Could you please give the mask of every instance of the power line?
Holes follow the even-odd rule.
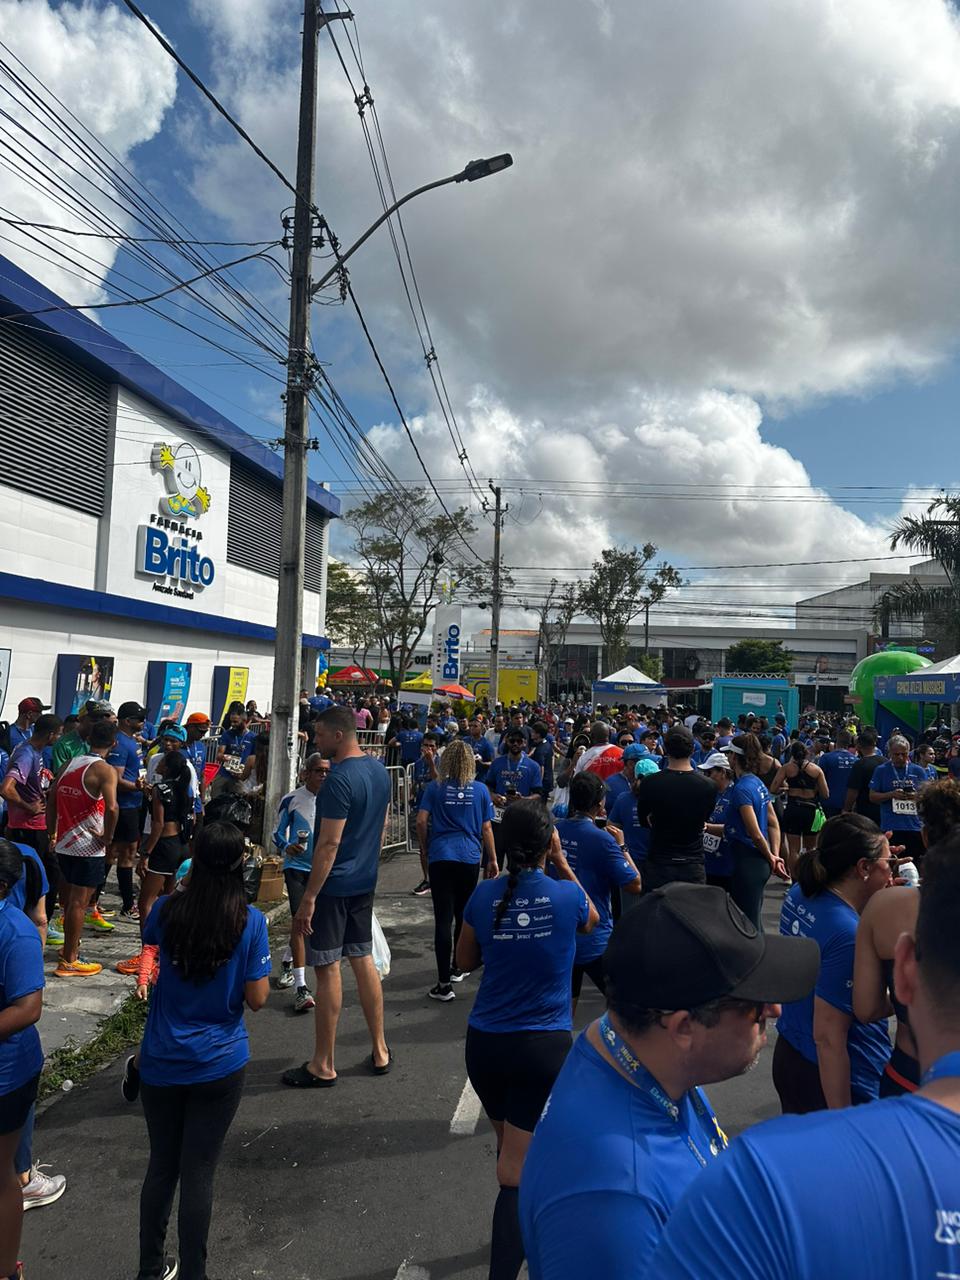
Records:
[[[187,245],[205,247],[268,247],[277,245],[278,240],[244,241],[228,241],[154,237],[138,237],[120,233],[85,231],[53,224],[34,222],[22,219],[0,217],[0,221],[13,226],[21,226],[81,237],[91,237],[140,244],[146,243],[173,246]]]

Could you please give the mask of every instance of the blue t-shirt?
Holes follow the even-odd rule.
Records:
[[[483,822],[493,822],[494,812],[489,790],[482,783],[472,782],[462,786],[448,782],[431,781],[426,787],[419,803],[420,810],[429,813],[432,819],[428,848],[428,862],[446,861],[473,864],[480,864],[482,852],[481,836]]]
[[[0,782],[5,777],[9,761],[9,754],[0,747]],[[0,822],[6,816],[6,801],[0,796]]]
[[[134,782],[139,778],[141,759],[138,744],[133,738],[122,732],[118,732],[114,747],[106,757],[107,763],[122,770],[120,776],[123,781]],[[131,791],[117,787],[117,802],[120,809],[140,809],[143,802],[143,793],[139,790]]]
[[[528,756],[522,754],[516,763],[508,755],[501,755],[496,757],[487,770],[486,784],[494,794],[505,795],[509,786],[515,787],[517,796],[525,797],[538,792],[542,784],[542,771],[539,765]]]
[[[243,729],[224,728],[221,733],[219,740],[219,746],[227,757],[238,757],[241,763],[245,762],[254,750],[256,736],[253,732]],[[226,772],[222,761],[218,775]]]
[[[641,1069],[639,1088],[615,1071],[582,1034],[577,1040],[558,1077],[536,1129],[523,1167],[519,1207],[530,1280],[569,1280],[573,1277],[636,1278],[655,1275],[646,1268],[672,1209],[688,1186],[702,1175],[702,1164],[688,1144],[688,1136],[710,1163],[723,1164],[727,1156],[713,1162],[708,1144],[714,1116],[702,1092],[696,1090],[696,1101],[706,1114],[701,1120],[690,1092],[682,1096],[675,1120],[651,1093],[657,1082]]]
[[[912,780],[914,787],[913,798],[903,801],[887,800],[881,804],[881,830],[904,831],[920,831],[922,824],[916,810],[916,791],[928,781],[925,772],[921,766],[909,763],[902,769],[897,768],[890,761],[886,761],[873,772],[870,784],[870,790],[881,793],[887,793],[899,788],[904,780],[908,778]],[[905,813],[895,812],[895,806],[913,807],[913,813]]]
[[[393,740],[400,746],[401,763],[405,766],[413,763],[419,759],[424,735],[418,730],[412,729],[401,729],[396,734]]]
[[[373,757],[363,755],[347,758],[332,766],[326,781],[318,794],[315,832],[318,836],[322,818],[346,819],[335,860],[321,891],[326,896],[347,897],[371,893],[376,887],[382,836],[390,794],[389,775],[381,762]]]
[[[325,695],[314,695],[307,700],[311,708],[321,713],[334,705],[333,700]]]
[[[618,798],[608,813],[608,821],[622,830],[627,849],[635,864],[647,859],[650,835],[650,828],[639,822],[636,801],[632,791],[628,791]]]
[[[245,927],[230,959],[208,981],[198,984],[181,976],[163,945],[164,928],[161,913],[169,898],[158,898],[143,928],[143,943],[159,946],[159,976],[150,1005],[140,1053],[140,1074],[147,1084],[161,1086],[198,1083],[219,1079],[240,1069],[250,1058],[248,1039],[243,1016],[245,983],[269,976],[271,966],[266,918],[258,909],[248,906]]]
[[[829,791],[828,804],[831,809],[841,811],[844,805],[851,771],[858,758],[855,752],[844,749],[839,749],[820,755],[818,763],[824,774]]]
[[[780,933],[789,936],[815,938],[820,948],[820,967],[814,991],[802,1000],[784,1004],[778,1024],[778,1032],[811,1063],[817,1063],[817,1052],[813,1035],[814,1001],[815,995],[852,1018],[852,996],[855,943],[859,916],[849,904],[828,889],[810,899],[804,895],[799,885],[793,885],[784,899],[780,919]],[[850,1061],[852,1094],[855,1100],[861,1101],[878,1096],[880,1078],[892,1050],[885,1020],[863,1025],[854,1018],[848,1032],[847,1042]]]
[[[761,832],[766,839],[768,832],[768,818],[767,807],[770,800],[770,795],[764,783],[755,774],[745,774],[727,791],[730,797],[723,839],[734,844],[747,845],[754,849],[753,841],[747,833],[740,809],[749,805],[754,811]]]
[[[201,813],[203,806],[202,795],[204,787],[204,778],[206,763],[206,742],[201,739],[194,742],[184,744],[180,749],[193,766],[198,780],[198,793],[194,799],[194,808],[196,813]]]
[[[483,974],[468,1024],[481,1031],[499,1032],[571,1030],[572,1026],[571,979],[577,930],[589,920],[589,904],[583,890],[571,881],[553,881],[540,869],[522,873],[499,925],[495,925],[495,912],[508,889],[507,878],[483,881],[477,886],[464,911],[464,918],[473,928],[483,956]]]
[[[630,783],[621,771],[606,779],[606,787],[605,806],[608,816],[615,802],[623,795],[632,793]]]
[[[14,842],[21,853],[25,862],[29,860],[35,864],[39,872],[40,892],[39,897],[44,897],[49,891],[49,884],[44,866],[41,859],[33,849],[26,845],[18,842]],[[9,890],[6,901],[26,913],[26,867],[25,865],[18,880]]]
[[[478,739],[473,738],[472,735],[467,735],[464,739],[467,746],[473,750],[475,756],[479,756],[480,760],[476,762],[476,780],[481,783],[485,782],[489,764],[494,760],[494,747],[483,735]]]
[[[726,831],[718,838],[705,831],[703,837],[705,874],[715,876],[730,876],[734,869],[734,853],[727,838]],[[718,794],[709,822],[715,824],[727,824],[731,799],[735,790],[734,786],[728,785],[724,791]]]
[[[874,1277],[878,1280],[913,1280],[960,1275],[960,1116],[924,1097],[904,1096],[846,1109],[777,1118],[752,1128],[735,1139],[728,1151],[696,1180],[672,1215],[648,1274],[661,1280],[741,1280],[791,1280],[810,1277]]]
[[[590,818],[568,818],[557,822],[557,831],[566,857],[578,880],[598,912],[599,920],[592,933],[576,935],[575,964],[587,964],[604,954],[613,926],[611,892],[616,887],[633,882],[637,878],[634,869],[624,857],[617,842],[609,832],[597,827]]]
[[[283,797],[278,808],[277,824],[273,834],[274,845],[283,856],[283,868],[309,872],[312,868],[312,861],[315,842],[314,828],[317,814],[317,794],[304,785]],[[290,845],[301,845],[300,851],[291,851]]]
[[[12,752],[21,742],[29,741],[33,734],[33,725],[29,726],[25,729],[20,728],[16,723],[11,723],[9,727],[9,731],[10,751]]]
[[[9,899],[0,900],[0,1011],[7,1009],[18,999],[44,988],[45,984],[41,941],[37,928]],[[0,1095],[9,1093],[25,1084],[42,1070],[44,1058],[37,1027],[33,1024],[0,1041]]]

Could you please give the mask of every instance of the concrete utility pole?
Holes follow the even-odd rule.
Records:
[[[329,21],[352,19],[351,12],[319,14],[316,0],[306,0],[304,12],[296,185],[297,195],[293,220],[292,268],[285,414],[283,508],[268,773],[265,798],[265,829],[272,821],[282,796],[291,789],[295,767],[301,667],[309,432],[309,393],[313,389],[315,364],[310,348],[311,263],[317,217],[314,205],[318,33]]]
[[[501,502],[501,489],[490,480],[489,487],[494,495],[495,503],[493,575],[492,594],[492,619],[490,649],[490,665],[488,699],[491,713],[495,710],[498,699],[500,618],[502,600],[501,583],[501,534],[504,511]]]

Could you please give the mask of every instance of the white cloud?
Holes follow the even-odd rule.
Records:
[[[175,65],[138,21],[117,6],[87,3],[53,5],[43,0],[0,0],[0,38],[45,86],[126,164],[135,148],[156,135],[176,94]],[[4,125],[5,137],[19,152],[28,147],[43,171],[53,175],[54,181],[45,180],[41,188],[0,166],[0,203],[21,219],[90,230],[60,202],[75,200],[56,185],[72,186],[87,200],[125,228],[128,224],[104,193],[102,179],[92,186],[69,168],[78,165],[88,177],[94,176],[53,130],[29,116],[19,93],[17,103],[4,93],[4,108],[36,135],[49,152],[12,126]],[[118,250],[108,242],[62,237],[67,252],[91,271],[65,270],[55,254],[11,231],[12,244],[4,244],[3,252],[35,277],[75,303],[101,300],[99,283],[112,264]],[[44,93],[21,69],[17,69],[38,93]],[[0,149],[3,160],[12,160],[9,149]],[[62,108],[51,102],[51,107],[63,116]]]

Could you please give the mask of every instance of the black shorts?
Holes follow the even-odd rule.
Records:
[[[178,836],[160,836],[154,849],[149,855],[147,861],[147,870],[152,873],[165,876],[174,875],[182,862],[189,856],[188,845]]]
[[[571,1032],[565,1031],[527,1031],[498,1033],[482,1031],[468,1025],[465,1054],[468,1077],[487,1115],[492,1121],[509,1123],[516,1128],[532,1133],[572,1044]]]
[[[38,1073],[29,1080],[11,1091],[0,1096],[0,1135],[9,1135],[22,1129],[37,1096],[40,1073]]]
[[[788,834],[798,836],[806,835],[811,833],[817,812],[817,805],[813,802],[790,797],[787,802],[784,815],[783,830]]]
[[[99,855],[86,857],[74,855],[58,854],[58,863],[62,877],[68,883],[75,886],[96,889],[104,884],[106,877],[106,860],[104,855]]]
[[[312,923],[312,931],[307,943],[306,958],[308,964],[321,967],[336,963],[344,956],[356,958],[372,955],[372,918],[374,895],[373,891],[365,894],[343,897],[322,894],[317,898]]]
[[[112,841],[113,844],[135,844],[139,840],[141,825],[141,813],[142,805],[138,802],[136,807],[120,807],[117,822]]]
[[[49,836],[46,829],[17,829],[7,827],[6,838],[16,843],[24,844],[31,848],[43,858],[49,850]]]
[[[601,994],[605,994],[605,981],[603,965],[603,957],[600,956],[585,964],[574,964],[572,972],[572,995],[575,1000],[580,996],[584,975],[588,976]]]
[[[285,868],[283,874],[288,896],[290,913],[294,916],[299,909],[309,878],[310,872],[294,868]]]

